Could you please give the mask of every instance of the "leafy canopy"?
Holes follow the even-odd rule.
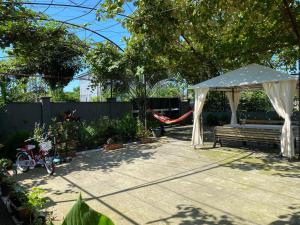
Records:
[[[11,59],[6,62],[6,67],[1,67],[0,72],[6,74],[33,76],[38,75],[42,76],[52,89],[65,86],[73,77],[73,76],[83,68],[82,58],[87,48],[87,44],[79,39],[76,35],[69,32],[68,27],[52,21],[46,21],[51,19],[40,13],[37,13],[21,6],[21,4],[14,3],[10,4],[0,4],[0,47],[6,50]]]
[[[126,90],[128,80],[126,76],[126,71],[125,64],[123,60],[123,53],[121,53],[117,47],[107,42],[103,43],[98,43],[94,48],[90,50],[86,56],[87,63],[90,65],[90,69],[91,73],[92,81],[95,87],[100,83],[104,89],[113,89],[109,91],[114,93],[118,93],[122,92]]]
[[[136,8],[132,15],[122,21],[131,34],[131,40],[142,39],[144,43],[143,48],[154,57],[163,56],[166,67],[175,72],[179,72],[182,76],[192,83],[207,79],[213,76],[250,63],[258,63],[273,67],[279,67],[284,66],[290,69],[295,69],[295,62],[297,58],[297,40],[294,34],[282,0],[272,0],[260,1],[254,0],[236,1],[220,0],[202,1],[180,0],[139,0],[133,1]],[[119,13],[124,11],[124,4],[131,0],[105,0],[98,11],[100,19],[113,18]],[[289,1],[290,8],[296,19],[298,28],[300,25],[300,1]]]

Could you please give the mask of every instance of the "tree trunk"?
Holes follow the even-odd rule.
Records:
[[[287,0],[283,0],[283,5],[284,3],[286,13],[290,21],[290,24],[295,35],[298,45],[299,49],[299,54],[300,52],[300,33],[298,29],[296,19],[292,12],[290,8]],[[300,59],[300,56],[299,57]]]
[[[5,104],[6,104],[8,100],[7,97],[8,97],[7,94],[7,82],[6,77],[2,75],[0,79],[0,87],[1,97],[1,101]]]

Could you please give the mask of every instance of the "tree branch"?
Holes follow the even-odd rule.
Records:
[[[300,50],[300,33],[298,29],[296,19],[292,13],[291,8],[290,10],[289,4],[287,0],[283,0],[283,2],[285,6],[286,12],[290,20],[290,21],[292,28],[293,31],[296,37],[299,47],[299,52]]]

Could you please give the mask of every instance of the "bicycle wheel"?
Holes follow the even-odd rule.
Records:
[[[54,167],[55,169],[54,164],[52,158],[53,157],[45,157],[44,161],[44,165],[46,170],[49,175],[53,175],[54,171]]]
[[[29,169],[30,159],[28,155],[29,154],[24,153],[20,153],[17,157],[16,161],[17,169],[18,169],[22,172],[27,172]]]

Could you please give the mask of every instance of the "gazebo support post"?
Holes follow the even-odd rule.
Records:
[[[232,97],[233,105],[235,100],[234,97],[234,88],[232,88]],[[230,113],[233,114],[233,112]],[[230,116],[232,117],[232,115]],[[235,116],[236,116],[236,115],[235,114]],[[233,118],[231,118],[231,119],[232,119]]]

